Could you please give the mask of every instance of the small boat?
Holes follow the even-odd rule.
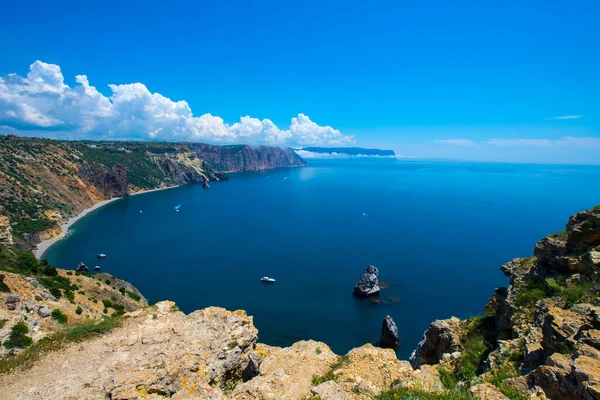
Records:
[[[80,262],[77,267],[76,270],[78,272],[85,271],[89,271],[88,267],[82,262]]]
[[[97,256],[97,258],[105,258],[106,256],[107,255],[103,253],[99,253]]]
[[[100,266],[95,266],[94,269],[96,271],[100,270],[101,269]]]
[[[260,279],[261,282],[266,283],[275,283],[276,281],[275,279],[265,276]]]

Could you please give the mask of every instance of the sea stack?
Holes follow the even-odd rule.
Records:
[[[378,295],[380,291],[379,283],[378,278],[378,269],[373,266],[368,266],[359,281],[354,288],[354,294],[357,296],[364,297]]]
[[[398,347],[400,343],[398,329],[395,323],[390,315],[387,315],[383,321],[380,339],[380,346],[383,348],[390,348],[394,349]]]

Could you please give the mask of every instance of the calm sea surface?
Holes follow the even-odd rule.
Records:
[[[600,167],[395,161],[387,159],[349,159],[345,160],[311,160],[308,167],[231,175],[230,182],[214,183],[209,191],[193,185],[121,199],[87,216],[74,225],[70,235],[47,252],[47,259],[56,266],[73,270],[80,261],[132,282],[152,302],[167,299],[175,301],[185,313],[212,305],[245,310],[254,317],[261,343],[284,346],[305,338],[327,342],[337,354],[378,339],[383,318],[389,313],[396,321],[403,341],[398,356],[407,358],[434,319],[478,315],[497,286],[508,285],[499,267],[514,257],[531,255],[535,243],[548,233],[562,230],[570,214],[600,203]],[[373,305],[368,299],[353,298],[352,288],[369,263],[380,268],[380,279],[391,286],[379,298],[388,304]],[[274,285],[260,284],[259,278],[266,275],[277,279]],[[109,255],[104,260],[95,259],[100,251]]]

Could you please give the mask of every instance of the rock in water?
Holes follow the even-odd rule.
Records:
[[[398,329],[395,323],[390,315],[387,315],[383,321],[381,334],[380,341],[380,346],[384,348],[390,348],[394,349],[398,347],[400,343]]]
[[[210,184],[209,186],[208,182],[203,182],[202,187],[205,189],[210,189]]]
[[[378,269],[373,266],[368,266],[366,270],[354,288],[354,294],[361,297],[371,296],[379,294],[380,290],[378,278]]]

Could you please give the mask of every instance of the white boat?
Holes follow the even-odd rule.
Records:
[[[260,279],[261,282],[268,283],[275,283],[276,281],[275,279],[265,276]]]
[[[103,253],[100,253],[96,256],[99,258],[105,258],[106,256],[107,255]]]
[[[95,270],[97,271],[101,269],[100,266],[95,266],[94,269]]]

